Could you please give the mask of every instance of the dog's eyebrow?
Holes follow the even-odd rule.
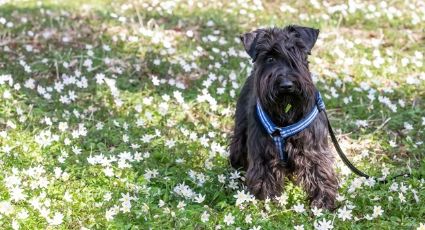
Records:
[[[281,43],[283,42],[275,42],[271,47],[271,48],[269,51],[269,53],[279,56],[282,56],[287,62],[292,69],[295,69],[296,66],[298,68],[297,62],[298,64],[298,59],[297,55],[293,55],[290,50],[286,49],[286,47]]]
[[[276,51],[278,50],[272,49],[268,51],[266,51],[264,56],[270,55],[275,56],[281,56],[280,53],[281,52]]]
[[[287,56],[285,50],[285,49],[281,43],[282,42],[274,42],[276,43],[272,44],[270,51],[279,55],[282,55],[286,57]]]

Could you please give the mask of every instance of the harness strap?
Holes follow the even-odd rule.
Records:
[[[288,155],[285,150],[285,142],[287,138],[293,136],[302,131],[310,125],[315,119],[320,111],[325,111],[325,106],[321,96],[319,92],[317,92],[316,95],[315,105],[313,107],[310,113],[299,121],[295,123],[288,126],[283,127],[279,127],[274,124],[264,110],[263,110],[259,101],[257,101],[256,109],[257,111],[257,115],[261,123],[274,142],[276,147],[278,151],[280,160],[286,163],[288,159]]]
[[[325,115],[327,125],[332,142],[339,156],[345,165],[355,174],[361,177],[365,177],[367,179],[371,177],[353,165],[344,153],[339,144],[335,134],[333,130],[326,112],[324,103],[319,92],[317,92],[316,97],[316,103],[311,112],[305,117],[301,120],[294,124],[284,127],[279,127],[274,124],[262,108],[259,102],[257,102],[257,114],[260,121],[273,140],[279,152],[279,156],[282,161],[286,163],[288,159],[288,155],[285,151],[285,139],[298,133],[308,127],[311,123],[316,117],[318,113],[323,112]],[[401,176],[407,177],[412,175],[409,173],[403,173],[394,176],[388,179],[382,180],[378,182],[384,183],[388,183],[387,182]],[[277,133],[279,135],[274,135]]]

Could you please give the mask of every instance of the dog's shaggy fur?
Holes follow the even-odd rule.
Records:
[[[281,127],[290,125],[300,120],[310,112],[315,104],[315,95],[317,91],[311,77],[309,70],[307,58],[317,39],[319,31],[315,29],[297,26],[288,26],[282,29],[277,28],[261,29],[242,35],[241,40],[246,50],[253,59],[254,65],[253,70],[242,89],[236,108],[234,133],[230,146],[230,163],[234,168],[246,170],[246,184],[251,193],[260,199],[270,198],[281,195],[285,176],[291,179],[304,188],[312,205],[320,208],[333,209],[338,186],[337,178],[333,168],[333,156],[328,146],[328,135],[327,122],[324,112],[319,113],[315,119],[306,129],[295,135],[286,139],[285,150],[288,155],[288,161],[284,163],[280,161],[278,151],[275,144],[258,119],[256,112],[257,98],[266,112],[275,124]],[[285,109],[289,103],[292,107],[286,114]]]

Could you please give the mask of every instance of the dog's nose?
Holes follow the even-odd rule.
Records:
[[[293,89],[294,85],[292,81],[288,80],[283,80],[280,84],[279,86],[281,90],[289,91]]]

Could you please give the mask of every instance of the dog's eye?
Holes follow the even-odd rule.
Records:
[[[266,59],[266,63],[272,63],[276,60],[272,57],[269,57]]]

